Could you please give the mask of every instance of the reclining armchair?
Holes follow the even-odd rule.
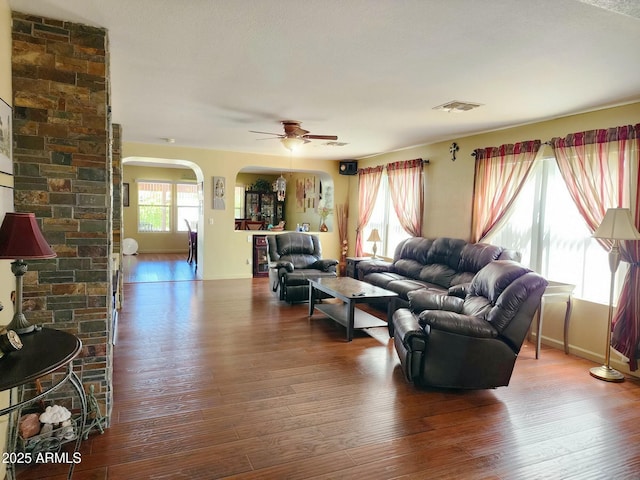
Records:
[[[316,279],[322,277],[337,277],[336,270],[337,260],[331,259],[322,259],[320,242],[317,235],[295,232],[288,232],[281,234],[267,236],[267,244],[269,263],[269,273],[270,283],[274,292],[279,293],[279,298],[290,303],[308,301],[309,293],[309,279]]]
[[[394,337],[394,344],[407,380],[418,386],[428,386],[467,389],[482,389],[508,385],[518,355],[547,284],[545,279],[515,261],[507,260],[497,260],[486,265],[475,275],[470,283],[452,287],[447,293],[422,290],[409,293],[410,307],[398,309],[393,315],[391,333]]]

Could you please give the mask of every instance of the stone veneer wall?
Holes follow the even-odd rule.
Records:
[[[107,30],[13,12],[12,30],[12,62],[14,123],[15,211],[35,212],[45,237],[57,254],[55,260],[29,261],[29,271],[24,279],[24,308],[29,322],[75,333],[83,342],[82,362],[83,384],[93,384],[98,402],[103,405],[103,413],[110,413],[112,394],[111,376],[112,354],[109,338],[111,326],[111,200],[112,188],[110,142],[108,41]]]

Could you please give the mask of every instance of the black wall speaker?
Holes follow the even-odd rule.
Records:
[[[357,161],[353,160],[346,160],[340,161],[339,168],[339,173],[342,175],[356,175],[358,170],[357,165]]]

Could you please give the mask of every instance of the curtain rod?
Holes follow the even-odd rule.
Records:
[[[548,141],[541,142],[541,145],[549,146],[551,145],[551,141],[550,140]],[[476,150],[472,151],[472,154],[471,152],[470,156],[475,157],[477,148]]]

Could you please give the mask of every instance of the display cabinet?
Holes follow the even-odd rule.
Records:
[[[269,273],[269,266],[267,246],[266,235],[253,235],[253,277],[266,277]]]
[[[251,220],[263,221],[265,226],[272,225],[277,225],[280,221],[284,220],[284,202],[278,202],[276,198],[276,193],[271,192],[251,191],[245,191],[245,218]]]

